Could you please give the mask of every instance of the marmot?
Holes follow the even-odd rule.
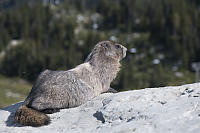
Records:
[[[66,71],[56,71],[46,70],[41,73],[34,84],[31,91],[28,96],[25,100],[23,105],[19,107],[15,114],[15,121],[23,125],[32,126],[39,126],[46,125],[50,123],[50,118],[45,114],[57,112],[61,109],[76,107],[90,100],[104,92],[105,92],[110,88],[110,84],[114,78],[115,78],[120,67],[120,60],[126,56],[126,48],[120,44],[110,41],[103,41],[96,44],[96,45],[83,64],[81,64],[74,68]]]

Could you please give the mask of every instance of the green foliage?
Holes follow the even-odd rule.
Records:
[[[149,0],[93,0],[67,0],[59,5],[43,5],[42,3],[28,4],[23,4],[12,10],[2,10],[0,13],[0,51],[6,54],[0,54],[0,73],[10,77],[17,76],[27,79],[30,81],[34,81],[38,74],[45,69],[62,70],[67,70],[83,62],[92,48],[98,41],[110,39],[111,36],[116,36],[118,41],[123,44],[129,49],[134,48],[137,50],[135,54],[128,52],[126,59],[122,63],[122,70],[117,78],[113,83],[112,86],[121,90],[137,89],[141,88],[171,85],[175,85],[192,82],[193,78],[190,66],[191,62],[200,60],[200,42],[199,38],[200,30],[200,13],[199,8],[200,4],[198,0],[186,1],[188,0]],[[157,65],[152,62],[156,59],[160,61]],[[17,44],[13,46],[13,40],[17,40]],[[98,25],[97,29],[93,28],[94,23]],[[77,20],[81,15],[83,20]],[[175,75],[178,71],[178,76]]]
[[[11,104],[16,103],[17,100],[18,102],[24,100],[28,94],[31,89],[31,84],[27,82],[24,80],[17,78],[9,78],[4,76],[0,76],[0,108],[3,107],[7,106]]]

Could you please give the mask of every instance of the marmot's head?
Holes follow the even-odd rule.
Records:
[[[127,48],[126,48],[120,44],[115,42],[109,41],[101,41],[103,42],[99,42],[96,47],[100,47],[104,49],[103,50],[105,54],[107,57],[119,60],[123,59],[126,55]]]
[[[126,55],[127,48],[126,48],[120,44],[115,42],[109,41],[102,41],[98,43],[97,44],[94,48],[93,50],[87,58],[86,61],[88,61],[98,58],[98,59],[101,58],[113,59],[119,61],[125,57]]]

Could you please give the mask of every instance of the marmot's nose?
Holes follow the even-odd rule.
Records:
[[[121,46],[121,47],[125,53],[127,50],[127,48],[122,45]]]
[[[127,48],[123,46],[122,47],[126,52],[127,50]]]
[[[121,45],[123,53],[123,59],[126,55],[127,48]]]

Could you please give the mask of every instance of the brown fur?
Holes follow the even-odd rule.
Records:
[[[15,115],[15,121],[23,125],[30,126],[30,125],[33,126],[38,127],[36,126],[48,125],[50,123],[50,119],[47,115],[43,113],[32,109],[27,107],[26,105],[22,105],[17,111]]]

